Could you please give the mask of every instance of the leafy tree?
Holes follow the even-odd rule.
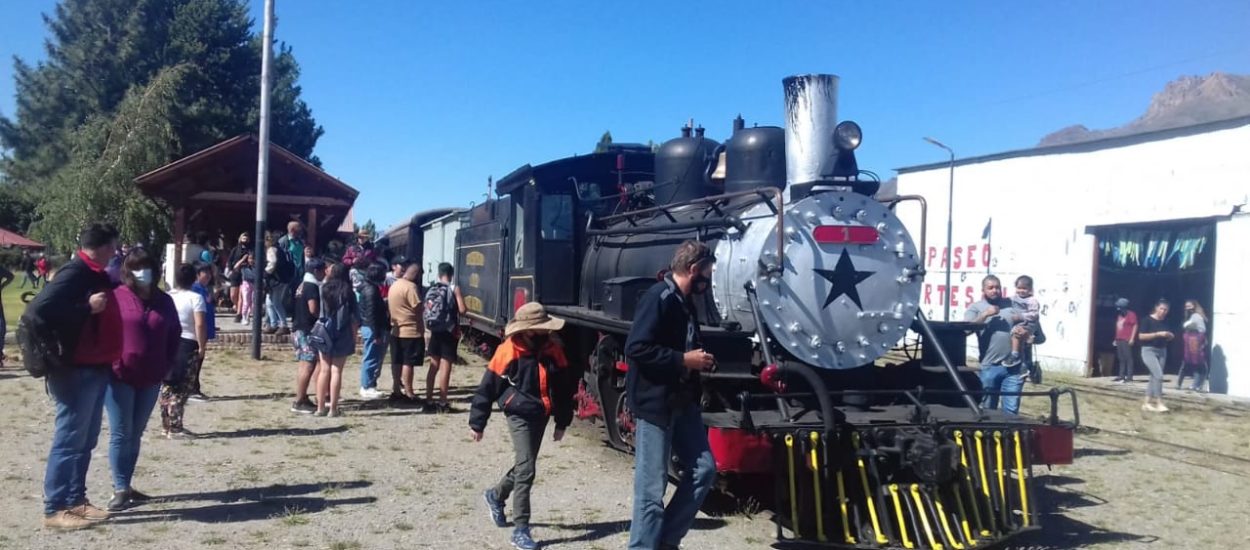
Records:
[[[353,223],[353,234],[358,234],[362,230],[366,231],[370,237],[371,240],[377,238],[378,234],[375,223],[372,219],[368,219],[363,226],[359,224]]]
[[[51,34],[46,41],[47,60],[33,66],[15,59],[17,107],[14,118],[0,117],[0,185],[11,184],[25,196],[37,198],[38,231],[48,235],[67,235],[71,228],[51,228],[61,224],[78,223],[79,216],[48,218],[73,203],[62,188],[97,181],[109,188],[96,198],[140,198],[131,181],[135,176],[239,134],[255,132],[258,125],[261,39],[254,33],[245,0],[62,0],[44,20]],[[324,129],[317,125],[298,85],[299,67],[290,48],[279,43],[273,68],[271,136],[273,142],[319,165],[313,150]],[[162,211],[156,204],[120,201],[128,215],[154,215]],[[120,221],[126,239],[145,238],[149,235],[132,233],[161,220]],[[0,208],[0,223],[8,216],[23,220]],[[157,132],[139,136],[137,130]]]
[[[602,153],[607,152],[613,143],[613,139],[610,131],[605,131],[598,142],[594,151],[596,153]]]

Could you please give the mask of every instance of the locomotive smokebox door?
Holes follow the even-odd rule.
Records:
[[[633,320],[636,305],[640,297],[657,281],[653,278],[643,277],[619,277],[604,280],[602,284],[602,305],[604,313],[615,318],[626,320]]]

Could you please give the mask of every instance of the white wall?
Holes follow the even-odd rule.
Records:
[[[433,281],[437,279],[437,268],[440,263],[445,262],[450,263],[456,268],[455,247],[455,235],[460,226],[459,214],[454,214],[431,222],[423,226],[423,256],[420,260],[424,270],[424,277],[426,281]]]
[[[1246,363],[1250,358],[1250,341],[1245,336],[1250,333],[1250,293],[1246,289],[1247,273],[1250,273],[1250,256],[1246,252],[1245,245],[1250,242],[1250,214],[1242,214],[1217,225],[1216,249],[1215,299],[1212,307],[1211,360],[1213,378],[1212,389],[1216,392],[1223,372],[1227,377],[1227,393],[1236,396],[1250,396],[1250,370]]]
[[[1009,287],[1020,273],[1034,276],[1037,296],[1045,309],[1041,325],[1050,340],[1037,350],[1046,368],[1083,372],[1088,353],[1092,270],[1094,265],[1093,237],[1085,234],[1087,226],[1230,214],[1235,205],[1247,203],[1250,184],[1250,124],[1236,128],[1091,151],[1015,157],[955,167],[953,250],[960,258],[952,262],[952,284],[957,304],[952,307],[951,319],[961,319],[967,304],[980,298],[980,278],[992,271]],[[928,299],[922,294],[921,307],[933,320],[943,318],[938,286],[943,284],[945,235],[949,170],[944,167],[898,175],[899,193],[925,195],[929,205],[926,259]],[[919,240],[919,208],[901,205],[899,212],[915,239]],[[1217,253],[1231,249],[1237,241],[1218,236]],[[981,237],[989,218],[994,219],[988,240]],[[991,249],[988,267],[984,262],[986,246]],[[1217,310],[1222,294],[1216,291]]]

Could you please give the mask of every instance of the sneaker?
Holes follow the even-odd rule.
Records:
[[[281,337],[289,335],[291,333],[287,327],[283,326],[278,329],[274,332],[275,336]]]
[[[376,388],[367,388],[361,387],[359,394],[362,399],[369,400],[374,400],[383,398],[386,395]]]
[[[196,392],[188,396],[188,401],[201,402],[206,402],[210,400],[208,396],[201,392]]]
[[[46,515],[43,520],[43,525],[45,528],[62,530],[78,530],[92,527],[94,522],[74,514],[72,514],[67,510],[62,510],[50,515]]]
[[[1021,364],[1020,356],[1017,352],[1013,352],[1003,361],[1002,365],[1005,367],[1013,367],[1017,366]]]
[[[422,412],[427,414],[438,413],[438,407],[435,403],[427,402],[422,405]]]
[[[314,416],[323,417],[327,416],[328,412],[328,409],[316,409],[313,413]]]
[[[394,391],[388,395],[387,400],[393,402],[404,402],[409,401],[409,398],[401,392]]]
[[[444,414],[456,412],[449,403],[438,403],[435,407],[438,414]]]
[[[341,409],[337,408],[330,408],[328,414],[329,417],[339,417],[343,416]]]
[[[243,323],[243,319],[242,315],[240,315],[236,314],[234,318],[235,323],[239,323],[239,324]]]
[[[277,329],[276,329],[272,327],[266,327],[261,331],[265,334],[275,334],[275,333]]]
[[[1168,412],[1171,410],[1161,403],[1158,404],[1152,409],[1156,412],[1165,413],[1163,412]]]
[[[85,501],[78,505],[71,507],[66,511],[69,513],[90,521],[102,521],[106,520],[110,517],[110,513],[93,505],[89,501]]]
[[[496,526],[501,528],[507,526],[505,511],[505,503],[497,498],[497,494],[494,489],[488,489],[483,495],[485,501],[491,518]]]
[[[519,527],[514,530],[511,538],[511,542],[514,547],[521,550],[534,550],[538,548],[537,543],[531,538],[529,527]]]
[[[657,550],[680,550],[680,546],[671,544],[661,542]]]
[[[306,399],[294,402],[289,410],[292,412],[302,414],[311,414],[317,411],[316,406],[311,401],[306,398]]]

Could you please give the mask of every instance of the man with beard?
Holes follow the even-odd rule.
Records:
[[[984,325],[977,331],[981,382],[984,390],[992,392],[1019,393],[1028,374],[1020,362],[1009,367],[1004,365],[1011,353],[1012,334],[1018,330],[1012,326],[1023,319],[1022,312],[1012,308],[1012,301],[1002,295],[1001,283],[997,276],[987,275],[982,282],[982,299],[968,307],[964,320]],[[1001,399],[1002,410],[1011,414],[1017,414],[1019,410],[1020,396],[991,394],[983,398],[982,407],[997,408]]]
[[[714,357],[702,349],[702,341],[693,300],[709,288],[715,258],[704,243],[688,239],[679,246],[671,263],[671,273],[640,297],[625,348],[628,365],[626,391],[637,420],[633,509],[629,549],[676,549],[691,527],[697,512],[715,480],[716,468],[702,420],[700,373],[711,370],[715,363]],[[682,476],[666,508],[663,501],[667,480],[670,449],[682,466]]]

